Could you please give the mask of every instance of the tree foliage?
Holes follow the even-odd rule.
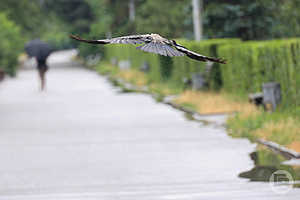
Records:
[[[42,19],[42,14],[40,8],[39,0],[1,0],[0,7],[0,12],[5,12],[8,18],[21,27],[21,31],[27,35],[36,35],[40,34],[40,28],[43,22],[41,19]]]
[[[186,19],[191,18],[191,14],[186,11],[191,7],[190,0],[186,0],[178,1],[174,2],[173,0],[166,0],[162,1],[158,0],[153,0],[149,1],[145,1],[140,7],[137,13],[137,20],[136,24],[137,28],[137,32],[142,33],[149,33],[153,32],[159,33],[167,37],[183,37],[187,28],[191,28],[185,22]]]
[[[241,38],[245,40],[258,39],[266,39],[272,37],[273,31],[273,27],[276,23],[276,15],[279,8],[277,5],[278,1],[276,0],[257,0],[253,1],[243,0],[239,0],[237,1],[228,1],[221,3],[217,1],[213,2],[207,2],[206,4],[204,17],[205,21],[205,27],[206,33],[208,37],[236,37]]]
[[[210,38],[221,37],[237,37],[246,40],[257,40],[299,36],[300,22],[300,16],[299,12],[300,6],[300,1],[272,0],[255,0],[251,1],[245,0],[205,0],[204,17],[204,28],[206,36]]]
[[[7,73],[11,75],[15,75],[17,63],[17,59],[18,55],[22,49],[23,47],[24,42],[22,39],[20,31],[20,27],[16,25],[13,21],[9,20],[5,13],[0,13],[0,51],[0,68],[4,70]]]
[[[48,14],[53,13],[61,19],[66,25],[67,26],[71,27],[72,30],[75,30],[80,33],[84,33],[89,31],[90,29],[90,25],[93,19],[93,17],[91,13],[92,9],[89,5],[85,0],[56,0],[54,1],[45,1],[43,5],[43,11]]]

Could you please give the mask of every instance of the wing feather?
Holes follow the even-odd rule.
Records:
[[[141,44],[147,41],[147,36],[149,35],[136,35],[120,37],[108,39],[98,40],[87,40],[74,35],[70,35],[71,38],[79,41],[94,44]]]
[[[144,51],[149,52],[151,52],[151,43],[147,44],[146,44],[144,48]]]
[[[87,43],[96,44],[109,44],[110,42],[110,41],[106,39],[102,40],[87,40],[74,35],[70,35],[70,38],[83,42]]]
[[[164,56],[168,56],[167,52],[166,47],[165,45],[162,45],[162,49],[163,53]]]
[[[161,44],[159,43],[156,44],[158,51],[158,52],[160,55],[164,55],[163,49]]]
[[[156,43],[153,43],[154,49],[154,53],[159,54],[160,54],[159,51],[158,47]]]
[[[153,43],[149,43],[148,46],[149,44],[149,51],[147,52],[155,53],[155,45],[154,47]]]
[[[179,51],[185,54],[189,57],[196,60],[206,62],[208,61],[215,62],[223,64],[226,64],[226,60],[219,58],[215,58],[206,56],[199,54],[187,49],[187,48],[184,47],[175,43],[174,47]]]
[[[171,48],[166,47],[167,52],[168,56],[172,57],[173,55],[170,49]]]
[[[141,46],[137,47],[137,49],[147,52],[158,54],[165,56],[171,56],[169,57],[178,56],[182,56],[186,55],[177,50],[173,48],[166,44],[155,42],[149,42],[151,43],[147,43]]]
[[[162,49],[163,53],[164,56],[168,56],[166,48],[166,45],[162,45]]]

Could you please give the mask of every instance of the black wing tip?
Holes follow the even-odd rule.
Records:
[[[72,39],[82,42],[93,44],[107,44],[110,43],[104,40],[90,40],[84,39],[78,36],[71,34],[68,36]]]
[[[222,58],[218,58],[216,61],[221,64],[227,64],[227,60]]]
[[[227,60],[222,58],[209,58],[205,61],[209,61],[218,63],[223,64],[227,64]]]
[[[80,41],[83,39],[79,38],[81,37],[71,34],[68,36],[72,39],[74,39]]]

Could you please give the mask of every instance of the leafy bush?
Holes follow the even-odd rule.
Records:
[[[20,33],[20,28],[13,22],[8,19],[4,13],[0,13],[0,64],[0,68],[4,70],[7,73],[13,76],[14,76],[16,72],[17,62],[18,57],[22,50],[24,46],[24,42]]]

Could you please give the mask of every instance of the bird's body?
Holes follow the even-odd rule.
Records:
[[[89,40],[83,39],[77,36],[70,35],[71,38],[79,41],[94,44],[104,44],[102,45],[109,44],[144,44],[136,48],[146,52],[159,54],[165,56],[171,56],[169,57],[178,56],[183,56],[185,55],[191,58],[196,60],[205,62],[209,61],[214,62],[225,64],[227,62],[222,59],[204,56],[187,49],[187,48],[178,44],[173,40],[169,40],[157,34],[150,33],[152,34],[134,35],[126,36],[100,40]]]
[[[162,37],[158,34],[152,34],[154,33],[150,34],[150,37],[152,37],[154,41],[155,42],[159,42],[163,43],[168,41],[168,40]]]

